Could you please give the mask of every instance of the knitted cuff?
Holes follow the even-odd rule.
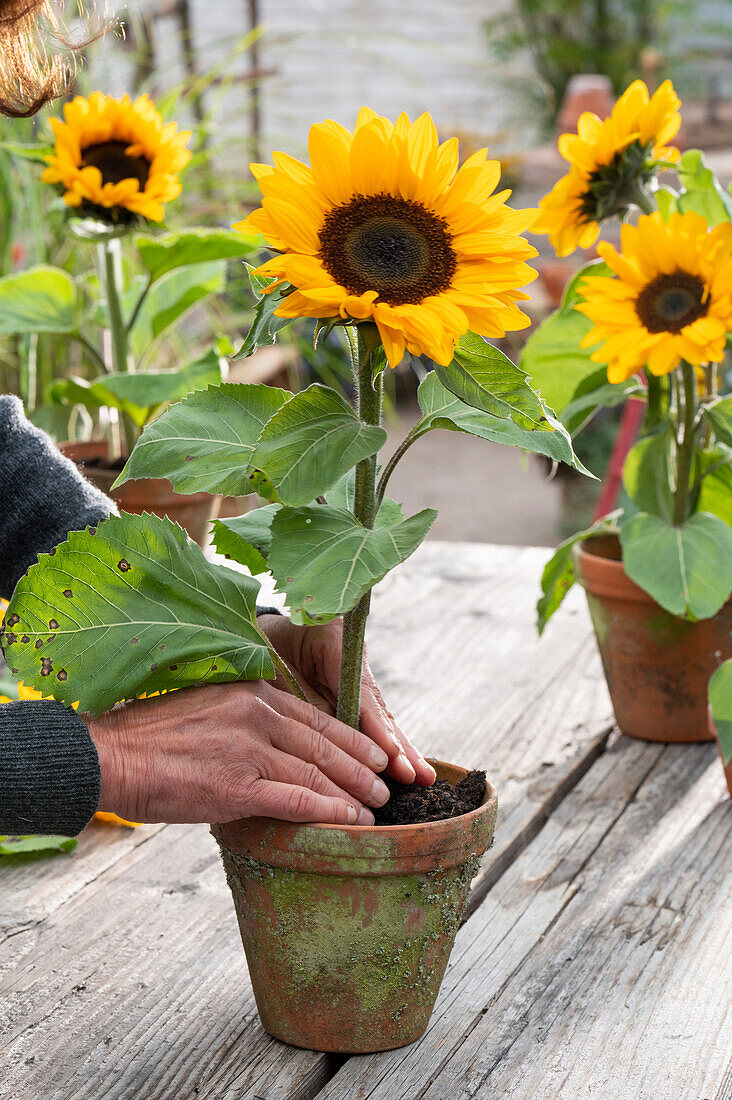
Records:
[[[12,835],[36,834],[74,836],[86,826],[97,809],[100,795],[100,772],[97,752],[86,725],[76,713],[51,700],[24,700],[3,705],[0,709],[0,833]]]

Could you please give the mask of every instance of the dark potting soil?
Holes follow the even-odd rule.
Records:
[[[437,780],[431,787],[422,787],[415,784],[405,786],[385,775],[381,776],[390,791],[390,799],[384,806],[373,810],[376,826],[424,823],[459,816],[470,812],[480,806],[486,790],[486,772],[474,770],[454,785],[444,780]]]

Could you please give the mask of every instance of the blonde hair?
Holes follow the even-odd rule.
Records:
[[[51,0],[0,0],[0,113],[15,118],[27,117],[35,113],[46,103],[70,89],[75,71],[74,46],[69,42],[63,18],[55,9]]]

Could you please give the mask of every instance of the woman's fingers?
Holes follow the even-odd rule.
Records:
[[[261,696],[277,714],[285,719],[289,719],[321,735],[348,755],[376,772],[384,770],[388,762],[389,756],[382,748],[375,744],[370,736],[342,723],[332,716],[288,693],[281,692],[268,686],[269,691],[265,688]]]
[[[328,736],[294,720],[285,719],[271,731],[272,745],[305,763],[305,767],[316,767],[342,790],[370,806],[381,806],[389,799],[389,790],[371,768],[361,763],[332,740]],[[384,753],[380,770],[386,766],[387,759]],[[365,743],[369,739],[359,733]]]
[[[436,780],[435,769],[430,765],[399,729],[386,705],[380,690],[365,660],[362,684],[361,717],[361,730],[380,744],[378,739],[384,729],[388,730],[397,747],[397,753],[390,753],[390,762],[387,771],[390,776],[400,782],[409,784],[415,781],[423,786],[429,786]]]
[[[252,798],[255,814],[295,822],[311,822],[342,825],[366,825],[373,824],[373,816],[365,807],[359,813],[353,804],[343,799],[321,795],[309,788],[281,782],[259,779],[252,792]]]

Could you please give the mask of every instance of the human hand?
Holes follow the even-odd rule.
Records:
[[[257,624],[263,629],[279,654],[295,672],[315,705],[335,714],[340,674],[342,620],[335,620],[321,626],[296,626],[286,616],[260,615]],[[389,755],[388,775],[403,783],[416,782],[423,786],[430,786],[436,779],[436,772],[399,729],[383,698],[365,657],[362,681],[360,729]],[[275,682],[282,690],[288,690],[285,681],[279,677]]]
[[[183,690],[120,706],[97,719],[88,719],[87,724],[99,754],[102,782],[99,808],[137,822],[224,822],[248,816],[266,816],[291,821],[370,825],[375,821],[367,806],[381,806],[388,800],[388,789],[375,773],[387,767],[388,755],[368,736],[340,723],[331,716],[266,681],[221,684]]]

